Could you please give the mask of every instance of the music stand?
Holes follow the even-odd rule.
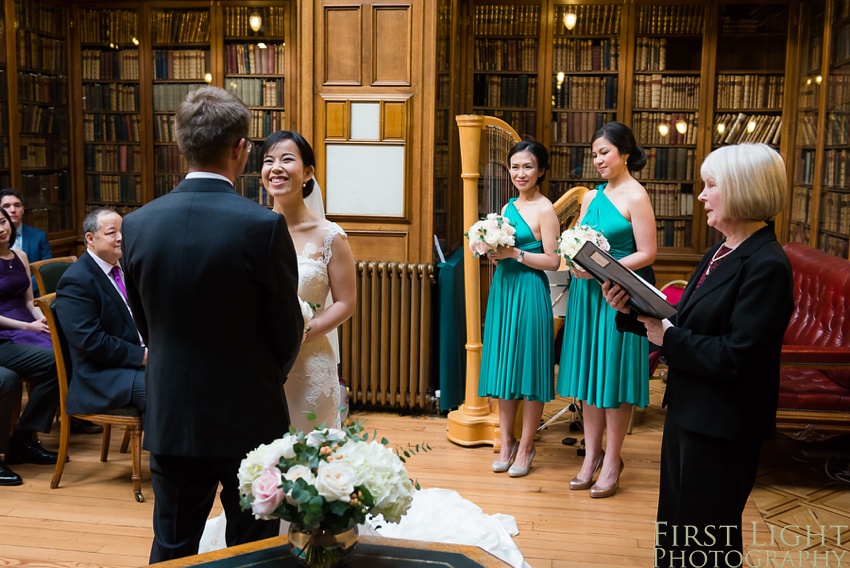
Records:
[[[553,316],[561,319],[565,318],[566,313],[570,279],[570,274],[569,270],[560,270],[556,271],[545,271],[550,283],[550,294],[552,302]],[[576,424],[579,429],[583,431],[583,421],[581,409],[574,397],[572,402],[556,413],[553,417],[541,424],[537,431],[539,432],[551,424],[567,412],[571,412],[570,424]]]

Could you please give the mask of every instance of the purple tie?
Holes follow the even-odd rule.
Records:
[[[126,289],[120,274],[120,268],[116,265],[111,269],[111,274],[118,288],[122,294],[126,298],[127,296]]]

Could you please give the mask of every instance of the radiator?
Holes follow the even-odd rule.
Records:
[[[433,266],[429,264],[410,264],[358,261],[356,265],[357,303],[354,315],[340,327],[340,352],[342,376],[349,385],[349,402],[353,405],[367,405],[404,408],[426,408],[434,402],[433,393],[429,391],[431,368],[431,341]]]

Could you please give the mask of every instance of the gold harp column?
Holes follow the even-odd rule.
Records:
[[[467,446],[489,444],[498,447],[497,431],[499,423],[498,415],[491,406],[490,399],[478,396],[479,375],[482,349],[480,304],[480,261],[472,255],[469,247],[464,247],[464,278],[467,338],[465,345],[466,353],[466,371],[465,402],[456,410],[448,414],[447,438],[454,443]],[[463,192],[463,220],[465,229],[478,221],[478,202],[479,154],[482,131],[486,117],[478,115],[458,115],[456,119],[459,130]]]

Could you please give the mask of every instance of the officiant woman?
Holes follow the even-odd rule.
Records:
[[[679,302],[677,315],[667,321],[638,316],[640,325],[627,315],[626,296],[618,286],[603,286],[610,305],[621,312],[617,322],[647,335],[660,348],[669,368],[665,399],[667,404],[661,454],[660,490],[656,531],[656,566],[742,565],[742,512],[754,483],[762,441],[774,432],[779,380],[779,361],[782,339],[794,307],[791,266],[774,233],[774,217],[784,209],[787,199],[786,168],[780,155],[766,144],[742,144],[719,148],[707,156],[700,170],[705,186],[698,199],[704,204],[708,225],[720,231],[726,239],[710,249],[698,265]],[[696,538],[684,539],[686,531]]]

